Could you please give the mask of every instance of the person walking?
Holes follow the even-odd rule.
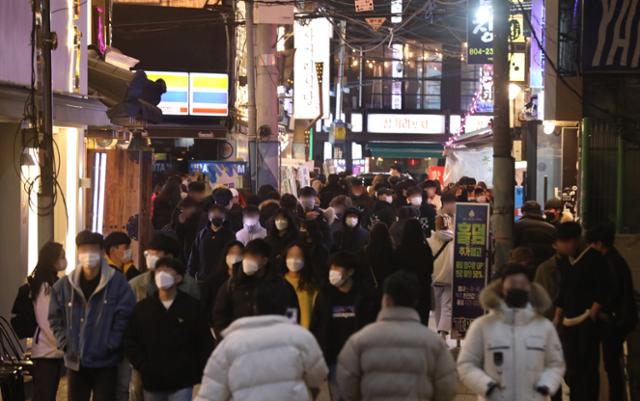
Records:
[[[479,400],[544,400],[559,389],[565,369],[561,344],[553,324],[542,315],[551,302],[543,288],[537,284],[531,282],[525,268],[516,264],[508,264],[501,278],[493,282],[481,292],[480,301],[484,308],[489,309],[490,313],[477,319],[471,324],[463,342],[457,364],[460,379],[467,388],[477,395]]]
[[[361,226],[360,211],[355,208],[350,208],[345,211],[339,226],[333,233],[332,250],[333,252],[340,251],[344,251],[356,253],[360,251],[367,243],[369,235],[368,231]]]
[[[514,247],[527,247],[532,249],[536,257],[534,264],[537,267],[543,262],[551,257],[555,252],[552,245],[555,239],[556,228],[552,225],[546,222],[542,214],[541,206],[536,201],[527,201],[521,208],[523,215],[521,219],[514,224]]]
[[[306,220],[312,220],[316,221],[321,232],[323,242],[327,249],[331,249],[331,243],[332,239],[330,226],[323,209],[319,208],[317,205],[317,192],[311,187],[302,187],[299,192],[299,198],[303,214],[301,217]]]
[[[257,239],[248,243],[244,250],[243,258],[240,269],[219,289],[213,310],[212,325],[217,340],[222,339],[222,332],[234,321],[243,317],[254,316],[258,307],[256,299],[256,290],[263,282],[271,283],[274,290],[273,297],[280,296],[287,300],[288,314],[292,320],[297,322],[300,315],[297,295],[293,287],[279,275],[271,261],[271,250],[267,242],[261,239]]]
[[[329,174],[327,178],[327,185],[323,188],[319,192],[318,196],[320,200],[320,208],[325,209],[329,207],[330,203],[335,197],[346,194],[346,191],[340,183],[340,177],[336,174]]]
[[[402,239],[402,236],[406,222],[411,219],[416,219],[416,220],[420,218],[420,213],[419,209],[412,206],[407,205],[399,208],[398,213],[398,219],[389,226],[389,233],[391,237],[393,248],[396,249],[399,247]]]
[[[569,256],[560,260],[561,279],[554,320],[554,324],[561,329],[561,338],[567,365],[566,381],[570,389],[571,401],[597,401],[599,391],[599,374],[600,344],[598,332],[598,319],[606,300],[606,262],[600,253],[591,247],[585,245],[582,240],[582,228],[578,223],[568,222],[560,225],[557,231],[558,239],[569,252]]]
[[[397,256],[394,250],[389,230],[385,224],[381,223],[377,223],[373,227],[370,233],[369,241],[360,254],[360,259],[365,270],[362,274],[376,291],[381,301],[382,298],[382,286],[387,277],[388,277],[397,270],[396,261]]]
[[[281,258],[281,266],[280,270],[283,272],[285,280],[295,289],[300,309],[300,324],[304,327],[308,329],[310,324],[311,314],[318,292],[318,286],[316,277],[311,260],[311,255],[307,246],[301,241],[297,241],[287,245]]]
[[[243,210],[243,228],[236,233],[236,240],[240,241],[244,245],[254,239],[261,239],[267,237],[267,231],[260,223],[260,212],[257,206],[248,205]]]
[[[128,281],[140,274],[140,271],[136,268],[132,258],[131,243],[130,237],[124,232],[115,231],[106,236],[104,240],[105,253],[109,265],[123,274],[124,274]]]
[[[218,293],[220,289],[226,282],[229,278],[234,276],[241,267],[240,263],[242,262],[245,247],[240,241],[232,241],[224,248],[217,266],[212,273],[205,285],[201,286],[202,291],[206,291],[201,298],[201,302],[205,307],[209,323],[213,328],[213,312]]]
[[[37,264],[32,274],[28,277],[27,282],[35,316],[37,326],[32,338],[31,359],[33,363],[32,377],[33,381],[33,401],[55,401],[60,379],[64,374],[63,352],[57,346],[56,339],[48,321],[49,306],[52,293],[52,287],[58,280],[58,272],[64,272],[67,266],[67,262],[62,244],[54,242],[46,242],[39,252]]]
[[[599,268],[605,269],[604,274],[607,291],[607,297],[599,316],[599,327],[604,365],[608,377],[609,401],[627,401],[625,377],[624,379],[623,345],[628,335],[634,330],[638,323],[638,312],[635,300],[632,276],[627,263],[614,246],[615,236],[615,231],[612,225],[599,225],[586,232],[587,243],[604,257],[606,265]]]
[[[424,234],[426,238],[430,238],[432,230],[435,230],[436,206],[424,201],[423,196],[423,191],[419,186],[414,186],[407,189],[407,203],[412,207],[418,210],[419,214],[419,220]]]
[[[197,401],[313,401],[312,393],[316,393],[326,378],[328,370],[319,347],[312,335],[304,328],[295,324],[286,316],[288,305],[288,298],[275,283],[263,282],[257,288],[255,294],[256,316],[241,318],[233,322],[222,334],[222,340],[216,348],[206,365]]]
[[[171,223],[164,227],[162,231],[170,232],[175,236],[180,246],[180,252],[178,257],[186,264],[189,260],[194,242],[197,235],[201,228],[200,225],[203,219],[202,202],[202,198],[190,195],[181,201],[176,208],[172,217]],[[203,184],[199,182],[190,182],[189,187],[193,184]]]
[[[436,327],[436,331],[444,338],[451,332],[453,269],[454,271],[453,252],[454,227],[456,196],[450,193],[444,193],[441,198],[443,206],[440,210],[436,219],[436,229],[435,234],[428,241],[431,248],[435,253],[434,258],[432,279],[434,295],[434,315]]]
[[[227,210],[222,206],[214,203],[208,211],[209,224],[199,232],[194,242],[188,265],[188,273],[200,284],[204,283],[209,277],[220,259],[222,251],[228,243],[235,240],[235,234],[224,224],[227,216]]]
[[[332,401],[341,400],[340,394],[337,383],[337,358],[339,353],[349,337],[359,329],[374,321],[378,306],[373,304],[374,298],[364,282],[355,275],[359,266],[356,254],[345,252],[339,252],[332,255],[329,264],[329,284],[320,290],[312,314],[310,329],[318,341],[330,370],[329,383]]]
[[[439,183],[434,180],[427,180],[423,183],[423,187],[425,195],[425,200],[427,204],[434,206],[436,212],[439,212],[442,207],[442,203],[441,195],[438,194]]]
[[[55,283],[52,288],[48,319],[52,331],[56,338],[58,349],[64,350],[64,359],[68,372],[68,392],[70,401],[115,401],[118,378],[118,367],[123,357],[123,336],[135,303],[135,298],[124,276],[109,266],[103,254],[103,238],[100,234],[82,230],[76,237],[76,242],[79,266],[69,274]]]
[[[153,201],[152,225],[154,229],[159,230],[170,223],[174,211],[181,199],[181,185],[179,177],[175,176],[171,176],[163,186],[160,192]]]
[[[299,230],[298,225],[293,215],[287,209],[281,208],[277,212],[274,218],[269,225],[268,233],[265,239],[271,250],[272,259],[272,263],[276,266],[280,264],[280,257],[286,246],[290,243],[298,239],[299,235]]]
[[[398,264],[400,268],[415,275],[418,279],[420,284],[420,295],[417,310],[421,318],[423,324],[428,325],[429,318],[429,314],[431,307],[431,288],[433,269],[433,254],[424,236],[421,225],[416,219],[406,221],[400,246],[397,250],[398,260]]]
[[[391,189],[385,186],[383,186],[376,190],[376,195],[377,199],[372,205],[370,217],[370,226],[373,226],[376,222],[381,222],[385,224],[389,227],[397,220],[397,214],[396,209],[393,205],[393,195],[396,193]]]
[[[184,265],[177,259],[163,257],[156,264],[154,279],[159,290],[154,295],[143,300],[135,306],[124,339],[126,355],[133,367],[140,372],[145,401],[188,401],[192,400],[193,386],[200,382],[206,361],[213,349],[213,341],[202,306],[198,300],[178,290],[178,285],[186,273]]]
[[[148,270],[132,279],[129,283],[138,302],[154,294],[158,289],[155,283],[154,274],[157,261],[164,257],[170,257],[175,258],[179,256],[180,252],[180,248],[176,239],[169,233],[162,231],[157,231],[153,233],[146,250],[144,251],[145,263]],[[189,275],[185,275],[179,285],[179,289],[195,298],[200,299],[201,297],[200,291],[194,278]]]
[[[381,311],[376,322],[367,326],[349,338],[338,357],[337,380],[341,395],[347,401],[408,400],[451,401],[456,394],[457,383],[456,366],[452,356],[445,344],[438,336],[420,322],[420,317],[415,309],[419,298],[420,289],[417,283],[417,277],[404,271],[398,271],[387,278],[384,283],[384,293]]]

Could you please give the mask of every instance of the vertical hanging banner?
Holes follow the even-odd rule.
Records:
[[[489,224],[490,212],[488,204],[466,203],[457,203],[456,210],[454,232],[454,250],[452,320],[452,330],[454,338],[464,338],[469,326],[473,321],[484,313],[479,298],[480,293],[485,286],[487,280],[489,248]]]
[[[467,60],[468,64],[487,64],[492,63],[493,57],[493,9],[491,0],[469,0],[467,14]]]
[[[333,34],[333,25],[325,18],[316,18],[307,20],[296,20],[293,27],[295,48],[294,65],[294,119],[315,119],[320,112],[320,95],[323,100],[323,118],[329,118],[330,100],[329,93],[330,75],[330,40]],[[322,74],[322,91],[319,90],[316,62],[321,62],[325,67]]]

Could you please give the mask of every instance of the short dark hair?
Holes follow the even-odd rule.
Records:
[[[259,215],[260,211],[258,207],[253,205],[247,205],[243,210],[243,214],[245,215],[250,214],[254,214]]]
[[[538,202],[534,201],[529,201],[525,202],[521,209],[522,213],[527,214],[531,214],[542,215],[541,205]]]
[[[285,295],[286,291],[282,291],[274,281],[264,280],[257,288],[255,294],[255,301],[256,313],[259,315],[284,315],[287,311],[288,303]]]
[[[178,274],[183,275],[186,273],[186,269],[183,263],[179,259],[170,257],[161,257],[156,263],[156,269],[163,267],[167,267],[172,269]]]
[[[225,214],[226,214],[227,211],[224,206],[226,206],[216,203],[212,203],[214,204],[211,204],[208,210],[208,212],[219,211]]]
[[[168,231],[155,231],[152,235],[151,239],[148,244],[147,249],[159,250],[174,256],[178,256],[180,252],[180,246],[178,242],[177,237],[172,233]]]
[[[485,193],[486,191],[485,189],[480,187],[476,187],[474,190],[475,195],[480,195]]]
[[[426,180],[423,184],[423,188],[438,188],[438,183],[434,180]]]
[[[390,166],[390,170],[391,169],[395,170],[400,171],[400,169],[399,165],[395,164],[394,164]]]
[[[416,186],[413,186],[407,189],[407,197],[412,197],[410,196],[418,195],[422,196],[423,192],[423,191],[420,187]]]
[[[111,233],[104,238],[104,248],[106,253],[109,254],[110,250],[114,247],[120,245],[131,245],[131,239],[125,232],[116,231]]]
[[[84,230],[77,234],[75,241],[76,241],[76,246],[89,245],[97,245],[103,248],[104,244],[103,236],[101,234],[89,231],[90,230]]]
[[[338,251],[330,256],[329,262],[329,266],[333,265],[338,266],[344,268],[348,270],[357,270],[358,264],[358,258],[354,253],[345,251]]]
[[[246,253],[255,255],[259,255],[269,258],[271,255],[271,249],[269,245],[265,240],[261,239],[255,239],[248,242],[245,248]]]
[[[214,191],[214,192],[212,196],[213,200],[216,205],[219,205],[225,207],[232,201],[233,197],[233,195],[231,191],[227,188],[219,188]]]
[[[509,276],[521,274],[526,276],[531,281],[531,272],[525,267],[520,264],[516,263],[507,263],[504,267],[500,275],[501,280],[505,280]]]
[[[299,197],[313,197],[317,196],[317,193],[315,189],[311,187],[307,186],[300,189],[299,193]]]
[[[205,190],[205,186],[204,182],[198,181],[192,181],[194,182],[189,182],[187,189],[188,189],[188,192],[204,192]]]
[[[443,204],[446,203],[455,203],[457,202],[457,198],[454,193],[450,192],[445,192],[441,197],[441,201]]]
[[[586,241],[590,244],[597,242],[602,242],[605,247],[609,248],[613,247],[615,240],[615,227],[611,224],[600,224],[587,231],[586,236]]]
[[[582,236],[582,228],[580,224],[576,222],[566,222],[559,225],[557,229],[556,239],[562,241],[578,239]]]
[[[298,200],[297,199],[293,194],[286,193],[281,196],[280,203],[280,205],[284,208],[294,211],[296,210],[298,204]]]
[[[418,302],[419,293],[418,278],[413,274],[403,270],[399,270],[388,277],[384,282],[384,294],[388,296],[392,299],[395,306],[408,307],[415,307]]]

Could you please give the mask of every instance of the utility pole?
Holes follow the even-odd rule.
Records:
[[[254,186],[254,191],[257,192],[258,186],[258,166],[259,154],[257,134],[256,92],[255,75],[255,49],[254,40],[255,36],[254,31],[254,4],[252,0],[245,0],[245,28],[247,55],[246,62],[247,85],[248,99],[248,136],[250,147],[253,140],[254,144],[254,154],[255,160],[249,164],[252,172],[251,176]]]
[[[42,121],[42,133],[39,150],[40,179],[37,204],[38,214],[38,241],[39,247],[48,241],[53,240],[54,232],[54,206],[53,141],[53,116],[52,67],[51,51],[56,48],[57,41],[55,33],[51,33],[51,19],[50,0],[41,0],[40,9],[42,21],[41,31],[39,37],[42,60],[41,76],[39,82],[42,95],[41,113]]]
[[[509,98],[508,94],[509,76],[508,51],[508,39],[509,27],[508,23],[509,9],[509,0],[493,0],[493,65],[494,97],[493,128],[493,148],[494,152],[493,175],[494,199],[494,225],[495,249],[495,268],[499,269],[506,264],[509,253],[513,245],[514,201],[514,160],[511,154],[512,148],[512,140],[509,127]]]
[[[344,64],[346,47],[345,43],[346,29],[346,21],[340,21],[339,25],[340,35],[340,43],[338,56],[339,62],[338,69],[338,73],[336,81],[336,95],[335,120],[341,120],[342,111],[343,107],[343,98]]]

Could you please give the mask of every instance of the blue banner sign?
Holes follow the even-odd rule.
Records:
[[[468,203],[458,203],[456,206],[454,248],[452,319],[452,330],[454,338],[464,338],[466,332],[472,321],[483,314],[484,312],[479,300],[479,296],[487,281],[489,246],[489,221],[490,213],[488,204]]]

